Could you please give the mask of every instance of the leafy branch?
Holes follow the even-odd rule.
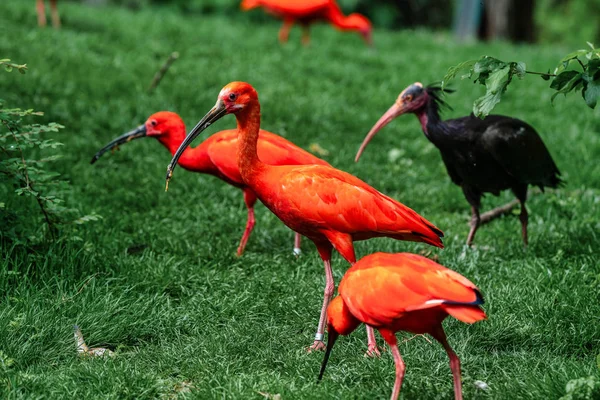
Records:
[[[17,69],[21,74],[25,74],[27,69],[27,65],[26,64],[18,65],[20,64],[16,64],[9,62],[12,60],[8,59],[0,59],[0,66],[4,66],[4,67],[7,72],[11,72],[13,69]]]
[[[460,73],[462,79],[471,79],[476,83],[480,83],[486,87],[486,93],[481,97],[475,100],[473,107],[473,113],[480,118],[486,117],[500,101],[502,96],[515,75],[522,80],[527,74],[538,75],[545,80],[551,80],[550,88],[556,90],[551,99],[552,103],[560,93],[565,95],[572,91],[580,90],[587,105],[591,108],[595,108],[600,92],[600,49],[596,49],[592,44],[588,42],[590,49],[582,49],[571,53],[562,58],[553,72],[537,72],[527,70],[525,62],[505,62],[489,56],[484,56],[477,60],[468,60],[450,68],[442,81],[442,88]]]
[[[44,114],[33,110],[11,109],[3,108],[3,103],[0,99],[0,180],[5,186],[0,188],[0,193],[11,193],[16,197],[0,204],[0,238],[7,238],[14,242],[24,242],[23,236],[30,240],[39,236],[26,231],[24,222],[30,222],[46,231],[52,239],[56,239],[59,232],[59,226],[68,224],[77,225],[99,219],[97,215],[93,214],[81,217],[79,210],[67,208],[62,198],[70,189],[67,181],[60,179],[60,174],[49,170],[49,163],[60,158],[60,154],[42,155],[49,149],[58,149],[62,144],[46,137],[46,133],[57,132],[65,127],[57,123],[51,122],[47,124],[26,124],[23,119],[35,116],[40,116]],[[31,198],[38,205],[41,215],[30,211],[30,202],[17,199],[19,197]],[[17,68],[26,66],[11,65]],[[6,60],[0,60],[6,66]]]

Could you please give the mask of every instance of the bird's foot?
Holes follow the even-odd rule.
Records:
[[[383,351],[383,349],[379,347],[375,344],[368,344],[368,349],[364,356],[364,357],[373,358],[377,358],[381,357],[381,351]]]
[[[306,349],[308,353],[310,353],[316,351],[323,351],[327,348],[326,347],[325,343],[321,340],[315,340],[313,344]]]
[[[294,247],[293,251],[294,257],[295,255],[297,259],[302,253],[302,252],[301,248],[295,247]]]

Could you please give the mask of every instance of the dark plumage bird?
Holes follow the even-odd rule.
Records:
[[[443,121],[440,117],[440,108],[447,106],[440,96],[442,89],[435,86],[424,87],[418,82],[409,86],[401,92],[394,105],[383,115],[366,136],[356,156],[357,161],[369,142],[377,132],[399,115],[413,112],[419,119],[426,137],[439,149],[448,173],[452,181],[461,188],[472,209],[471,227],[467,240],[467,245],[471,245],[478,227],[482,224],[506,212],[506,207],[499,207],[480,217],[480,201],[483,194],[490,193],[498,196],[501,190],[510,189],[514,193],[521,205],[520,219],[524,244],[528,243],[527,231],[528,215],[525,205],[528,185],[538,186],[543,192],[545,187],[555,188],[561,184],[560,173],[549,152],[537,132],[529,125],[521,120],[499,115],[490,115],[483,119],[479,119],[472,114],[465,117]]]

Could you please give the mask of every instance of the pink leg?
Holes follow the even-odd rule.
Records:
[[[315,350],[325,350],[326,346],[323,340],[324,336],[324,331],[327,315],[327,307],[333,295],[335,287],[330,261],[331,257],[331,246],[328,244],[319,244],[317,247],[321,257],[323,259],[324,263],[326,278],[326,284],[324,292],[324,298],[317,330],[313,344],[308,349],[309,352]]]
[[[302,252],[301,249],[301,236],[299,233],[295,233],[295,237],[294,246],[293,252],[296,257],[300,256]]]
[[[302,43],[304,46],[308,46],[310,44],[310,40],[309,29],[307,25],[304,25],[302,28]]]
[[[45,27],[47,23],[46,19],[45,10],[44,0],[37,0],[36,6],[38,17],[38,25],[42,27]]]
[[[380,357],[381,355],[380,349],[377,345],[374,330],[371,326],[365,324],[367,333],[368,341],[368,349],[366,353],[365,352],[365,357]]]
[[[396,376],[392,394],[391,396],[391,400],[396,400],[399,396],[405,372],[405,365],[400,354],[397,344],[396,336],[392,334],[393,342],[390,342],[389,337],[386,337],[386,340],[390,346],[392,354],[394,359],[396,370]]]
[[[456,354],[452,349],[448,343],[445,333],[441,325],[439,325],[433,333],[432,331],[432,336],[442,344],[447,353],[450,360],[450,366],[453,376],[455,400],[462,400],[462,389],[461,378],[460,361]]]
[[[283,25],[280,30],[279,35],[279,39],[281,43],[286,43],[288,40],[290,31],[293,25],[294,21],[291,19],[285,19]]]
[[[479,209],[475,207],[471,207],[472,212],[471,227],[467,240],[467,246],[471,246],[473,242],[475,235],[476,232],[480,225],[480,218]]]
[[[254,210],[253,208],[256,201],[256,196],[252,191],[248,189],[243,189],[244,196],[244,200],[248,211],[248,215],[246,227],[237,250],[237,255],[240,256],[243,254],[246,245],[250,235],[255,225],[255,221]]]
[[[54,28],[60,28],[61,25],[60,18],[57,7],[57,0],[50,0],[50,5],[51,11],[52,21]]]

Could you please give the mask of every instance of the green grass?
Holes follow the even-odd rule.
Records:
[[[502,43],[458,45],[445,33],[375,31],[376,51],[365,48],[358,37],[321,26],[314,28],[310,48],[301,48],[297,29],[286,47],[276,43],[278,23],[255,25],[243,18],[184,16],[158,8],[135,13],[115,8],[92,9],[69,2],[60,5],[65,27],[60,31],[36,29],[33,2],[0,1],[0,55],[30,66],[26,75],[0,73],[0,96],[9,106],[44,110],[43,120],[61,122],[67,128],[54,136],[65,145],[58,169],[71,183],[70,206],[102,215],[103,220],[78,228],[75,238],[35,250],[3,245],[0,266],[0,398],[175,398],[177,384],[192,382],[191,398],[262,398],[257,392],[281,393],[283,399],[388,398],[395,374],[389,351],[379,360],[364,359],[365,330],[339,341],[322,384],[315,381],[323,355],[303,352],[314,336],[324,283],[322,265],[312,244],[305,240],[303,257],[292,257],[292,233],[262,206],[257,206],[257,226],[242,259],[234,256],[246,217],[240,192],[212,177],[178,171],[167,194],[164,190],[165,168],[171,156],[154,140],[139,140],[89,166],[90,157],[110,139],[142,123],[153,112],[164,109],[178,112],[192,126],[213,105],[220,88],[231,80],[248,80],[258,89],[263,111],[263,126],[306,148],[314,142],[329,150],[328,162],[358,176],[418,211],[446,231],[445,250],[437,252],[441,263],[465,275],[484,291],[489,320],[470,326],[449,319],[445,324],[451,343],[462,360],[465,398],[559,398],[570,379],[597,374],[596,356],[600,353],[600,269],[598,264],[600,184],[600,112],[589,110],[576,94],[550,105],[547,83],[533,76],[512,85],[496,112],[524,119],[540,132],[567,181],[567,187],[530,199],[530,247],[523,249],[518,218],[508,216],[480,229],[474,249],[464,251],[469,209],[459,188],[450,183],[437,150],[425,139],[415,118],[409,115],[392,124],[374,140],[358,165],[352,159],[365,133],[408,83],[439,80],[450,65],[485,54],[527,62],[531,70],[546,70],[571,49],[554,46],[516,46]],[[446,355],[440,346],[417,338],[400,347],[408,368],[402,397],[424,399],[452,398],[451,376]],[[109,345],[118,351],[112,359],[78,359],[71,326],[79,323],[89,345]],[[447,99],[455,109],[447,117],[465,115],[483,89],[465,81],[455,83],[458,92]],[[356,244],[359,257],[375,251],[422,251],[426,245],[378,239]],[[145,93],[154,73],[172,50],[182,54],[153,95]],[[348,265],[336,254],[333,267],[338,282]],[[486,210],[512,198],[507,192],[499,198],[485,197]],[[226,117],[211,132],[235,126],[234,117]],[[401,149],[402,157],[392,164],[387,157],[391,148]],[[487,393],[474,389],[476,379],[490,384]]]

